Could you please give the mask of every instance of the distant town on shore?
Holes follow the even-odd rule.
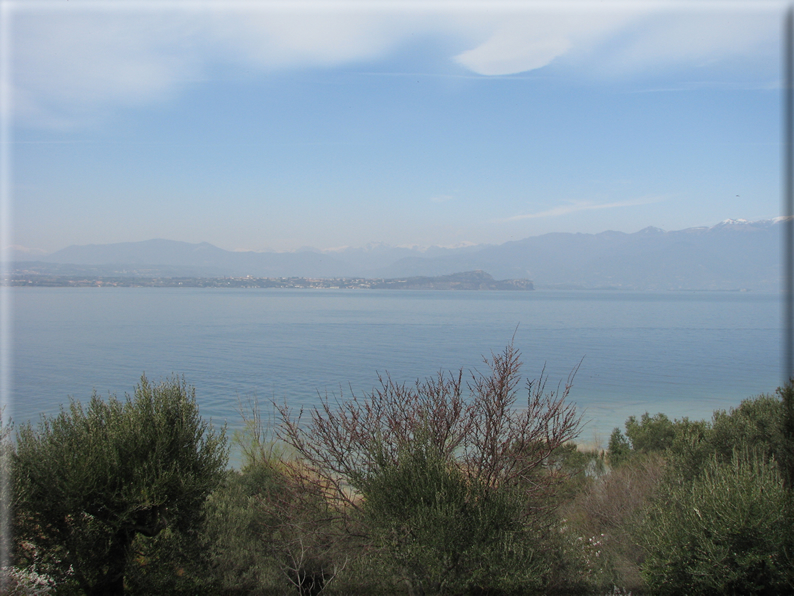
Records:
[[[496,280],[486,272],[480,270],[433,277],[417,276],[413,277],[388,279],[344,278],[332,278],[328,279],[295,277],[216,277],[212,278],[192,277],[83,277],[48,275],[14,275],[8,283],[13,286],[48,287],[190,287],[213,288],[284,288],[307,289],[359,289],[418,290],[519,290],[526,291],[534,289],[532,282],[526,279]]]

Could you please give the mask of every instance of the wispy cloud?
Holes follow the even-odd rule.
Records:
[[[768,80],[770,81],[750,82],[706,81],[684,82],[671,86],[642,88],[629,90],[626,92],[635,94],[648,93],[683,92],[709,90],[732,91],[778,91],[781,87],[781,80]]]
[[[583,73],[620,74],[646,73],[664,67],[696,67],[736,57],[764,65],[777,55],[783,2],[657,2],[625,0],[621,2],[471,2],[460,6],[456,3],[387,2],[354,4],[331,0],[313,3],[249,2],[163,2],[161,11],[151,3],[119,3],[124,9],[108,10],[109,2],[59,4],[58,10],[27,10],[21,2],[13,20],[13,81],[15,113],[22,121],[48,127],[60,127],[89,120],[118,107],[162,103],[180,92],[187,81],[204,81],[224,63],[263,73],[285,69],[374,63],[416,39],[454,42],[448,60],[478,77],[510,76],[543,68],[560,60]],[[397,73],[393,76],[467,76],[463,73]],[[30,7],[54,6],[32,2]]]
[[[539,212],[526,214],[522,214],[496,220],[501,223],[529,219],[533,219],[562,216],[581,211],[608,209],[645,205],[660,202],[667,199],[664,197],[644,197],[638,199],[607,203],[594,203],[586,201],[577,201],[567,205],[563,205]]]

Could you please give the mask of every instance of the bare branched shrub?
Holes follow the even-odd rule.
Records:
[[[663,475],[664,467],[661,456],[656,455],[646,457],[629,466],[620,467],[603,476],[590,485],[589,489],[581,496],[579,505],[586,514],[592,525],[591,529],[597,533],[607,533],[623,535],[630,530],[633,518],[638,509],[644,506],[655,490]]]
[[[539,500],[558,479],[553,470],[543,468],[553,451],[578,435],[581,420],[572,404],[566,403],[576,369],[572,372],[563,388],[548,391],[545,369],[539,379],[527,381],[527,407],[518,407],[518,388],[520,384],[520,353],[511,343],[500,353],[484,359],[489,373],[472,373],[469,383],[464,383],[464,372],[443,373],[410,386],[394,382],[389,376],[379,377],[380,387],[361,397],[353,395],[348,399],[324,397],[320,406],[307,412],[302,409],[296,414],[286,405],[277,405],[281,418],[279,438],[292,447],[301,458],[298,473],[306,477],[308,485],[321,489],[326,498],[344,508],[359,509],[362,501],[361,487],[364,480],[389,465],[396,465],[401,452],[420,436],[442,456],[489,490],[501,486],[520,487],[527,498],[526,516],[536,510]]]
[[[338,517],[328,501],[312,491],[304,491],[305,475],[292,476],[290,467],[280,473],[280,486],[259,495],[257,506],[266,514],[270,547],[274,561],[285,578],[300,595],[315,595],[324,593],[349,562],[349,537],[341,528]]]
[[[566,402],[575,369],[562,389],[546,390],[546,376],[526,384],[527,400],[524,408],[518,402],[521,363],[518,351],[510,344],[500,353],[485,359],[487,374],[475,373],[464,383],[464,372],[446,373],[409,385],[396,383],[388,376],[380,377],[380,387],[362,397],[323,399],[318,407],[294,414],[287,405],[280,406],[279,438],[293,448],[298,457],[288,464],[292,479],[298,479],[305,495],[315,495],[328,504],[329,517],[358,542],[358,552],[369,552],[393,572],[392,584],[405,582],[413,593],[500,589],[543,584],[551,574],[543,541],[553,534],[553,518],[547,515],[557,505],[549,496],[565,474],[552,460],[556,450],[576,436],[581,421],[573,406]]]

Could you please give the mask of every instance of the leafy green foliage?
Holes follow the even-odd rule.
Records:
[[[791,380],[784,386],[777,389],[777,394],[781,400],[781,406],[782,412],[780,416],[781,422],[781,426],[780,433],[782,445],[779,450],[778,457],[782,469],[784,481],[790,492],[794,496],[794,380]]]
[[[376,537],[375,543],[399,575],[408,581],[414,589],[428,593],[457,592],[480,585],[491,586],[519,577],[525,580],[525,572],[532,563],[531,552],[523,542],[523,526],[520,521],[521,504],[519,495],[507,490],[488,490],[475,479],[471,479],[426,441],[420,441],[402,449],[396,464],[387,463],[376,473],[361,482],[361,489],[365,499],[363,508],[365,524]]]
[[[755,398],[743,400],[739,406],[729,412],[716,411],[713,417],[710,435],[707,439],[719,459],[724,462],[730,461],[735,450],[753,450],[767,458],[776,456],[781,453],[783,442],[782,413],[782,401],[771,395],[761,395]]]
[[[786,442],[783,432],[783,402],[773,395],[761,395],[754,398],[743,400],[739,406],[728,411],[720,410],[714,412],[711,422],[682,420],[675,422],[676,435],[670,450],[671,469],[687,477],[694,477],[701,473],[713,456],[725,464],[731,460],[735,451],[752,451],[766,459],[774,459],[781,465],[785,460]]]
[[[711,457],[700,476],[691,481],[679,477],[668,478],[648,514],[638,534],[646,551],[643,573],[654,594],[722,595],[727,594],[789,594],[794,586],[787,585],[786,574],[791,563],[783,550],[788,528],[784,518],[785,493],[777,466],[760,455],[749,451],[736,451],[726,464],[715,455]]]
[[[72,399],[69,409],[52,418],[43,417],[37,428],[29,424],[19,429],[14,465],[17,552],[20,559],[52,571],[62,580],[75,582],[88,594],[123,594],[125,574],[136,536],[155,537],[167,528],[175,532],[189,532],[199,524],[205,498],[221,481],[227,458],[225,432],[217,432],[199,417],[193,388],[176,378],[154,385],[143,376],[133,395],[122,401],[112,396],[105,400],[94,394],[86,408]]]
[[[639,422],[635,416],[630,416],[625,422],[626,434],[622,433],[619,428],[615,428],[611,434],[608,446],[608,459],[611,466],[616,467],[622,465],[638,456],[663,453],[673,445],[676,435],[676,431],[679,421],[672,422],[665,414],[659,413],[652,416],[647,412],[641,415]]]
[[[789,384],[770,395],[747,400],[728,412],[718,410],[710,421],[670,420],[664,414],[633,416],[610,436],[607,468],[603,453],[581,451],[571,442],[580,423],[564,392],[544,392],[544,379],[529,383],[526,408],[515,408],[520,364],[517,351],[510,347],[487,361],[491,374],[474,374],[468,386],[461,375],[443,375],[406,387],[386,379],[372,395],[334,403],[326,399],[305,425],[280,407],[281,427],[267,429],[254,399],[238,439],[245,460],[241,471],[225,471],[226,437],[199,419],[193,389],[176,379],[152,386],[144,377],[131,398],[102,400],[95,394],[86,407],[74,401],[57,416],[19,429],[16,452],[0,424],[0,448],[6,460],[13,457],[17,568],[5,568],[6,585],[27,591],[37,577],[60,595],[129,594],[239,595],[401,592],[422,594],[593,593],[611,593],[784,594],[794,589],[794,499],[790,489],[794,475],[794,388]]]
[[[10,581],[12,576],[7,573],[2,573],[2,569],[10,569],[11,538],[12,533],[11,522],[11,506],[13,499],[10,482],[11,468],[14,451],[14,446],[11,440],[12,427],[4,417],[4,408],[0,408],[0,590],[9,589],[7,585]]]
[[[264,503],[273,493],[281,488],[281,480],[272,467],[263,462],[257,464],[251,463],[241,471],[230,471],[221,487],[210,496],[207,503],[207,518],[203,540],[210,559],[213,572],[224,594],[249,594],[253,596],[279,591],[286,592],[288,588],[281,575],[273,555],[273,529],[276,522]]]
[[[660,413],[651,416],[646,412],[641,417],[639,423],[633,415],[626,422],[626,435],[631,443],[633,451],[643,453],[652,453],[664,451],[671,446],[675,435],[674,423],[665,415]]]
[[[619,428],[615,428],[611,434],[608,446],[608,450],[609,462],[611,466],[616,467],[628,460],[631,454],[631,445],[629,441],[621,432]]]
[[[627,419],[625,436],[616,427],[610,438],[608,452],[611,465],[618,466],[639,455],[654,453],[669,455],[672,463],[678,471],[690,476],[697,475],[714,454],[722,462],[730,461],[734,450],[753,450],[766,457],[783,461],[786,442],[783,433],[784,406],[781,398],[769,395],[762,395],[742,401],[739,406],[728,411],[720,410],[715,411],[711,421],[692,421],[687,418],[672,420],[662,413],[651,415],[644,413],[638,421],[633,415]],[[782,396],[787,389],[780,389],[777,394]]]
[[[148,596],[152,594],[168,594],[174,596],[213,596],[218,594],[219,583],[211,568],[211,560],[201,541],[200,527],[198,526],[187,531],[181,532],[166,528],[155,536],[151,537],[138,534],[133,542],[125,573],[125,593],[136,596]]]

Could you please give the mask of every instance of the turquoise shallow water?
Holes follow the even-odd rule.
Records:
[[[440,369],[483,369],[481,355],[500,350],[515,333],[515,344],[522,351],[525,376],[536,377],[544,366],[554,386],[582,361],[571,396],[589,420],[581,439],[607,438],[611,428],[623,422],[628,415],[662,411],[673,417],[707,417],[714,409],[735,406],[745,397],[774,390],[780,383],[780,296],[745,293],[515,292],[473,292],[147,288],[13,288],[12,415],[15,421],[36,420],[39,413],[53,413],[70,396],[86,399],[95,388],[100,394],[130,392],[143,372],[153,380],[178,372],[196,387],[202,414],[218,422],[227,421],[231,430],[240,426],[237,401],[253,395],[305,407],[317,403],[318,394],[371,390],[380,371],[404,382],[434,374]]]

